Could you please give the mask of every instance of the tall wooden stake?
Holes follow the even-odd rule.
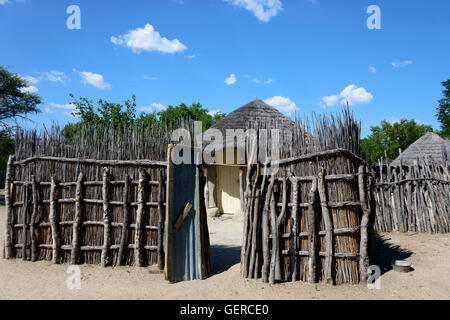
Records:
[[[359,190],[361,205],[363,213],[361,222],[360,235],[361,233],[360,242],[360,258],[359,262],[360,270],[360,277],[362,282],[366,281],[368,276],[367,271],[369,266],[368,247],[368,233],[369,215],[369,211],[366,194],[365,181],[365,167],[360,165],[359,170],[358,180],[359,184]]]
[[[12,177],[13,163],[15,156],[11,155],[8,161],[6,174],[5,197],[5,201],[6,211],[5,218],[6,216],[5,227],[5,240],[4,259],[12,259],[12,196],[14,188],[12,181]]]
[[[54,264],[58,264],[59,253],[60,239],[58,226],[57,211],[57,185],[56,180],[53,175],[51,179],[50,198],[50,220],[52,236],[52,261]]]
[[[326,233],[325,237],[326,247],[326,253],[324,269],[325,279],[325,283],[333,284],[332,271],[333,247],[333,226],[330,211],[328,207],[328,201],[325,182],[325,170],[326,169],[322,168],[319,175],[318,184],[319,196],[322,210],[322,214],[324,221],[325,229]]]
[[[75,193],[75,214],[73,228],[72,243],[71,260],[71,264],[74,265],[78,263],[79,257],[79,237],[83,213],[82,212],[83,204],[83,200],[82,196],[83,192],[83,183],[84,177],[83,173],[80,173],[77,181]]]
[[[139,171],[139,179],[137,200],[138,204],[136,216],[135,242],[135,265],[138,267],[142,267],[143,265],[142,244],[143,236],[143,223],[144,209],[145,185],[146,177],[144,169],[141,168]]]
[[[310,192],[308,195],[308,245],[309,249],[308,268],[308,281],[311,283],[315,283],[316,279],[316,247],[317,243],[316,222],[316,216],[315,207],[317,196],[317,179],[315,176],[312,181],[312,187]]]
[[[101,255],[101,266],[106,267],[109,262],[109,256],[108,256],[110,244],[110,240],[111,236],[110,234],[111,230],[110,225],[110,214],[109,191],[109,179],[110,181],[109,173],[109,169],[104,167],[103,174],[102,192],[103,208],[103,216],[104,234],[103,247]]]

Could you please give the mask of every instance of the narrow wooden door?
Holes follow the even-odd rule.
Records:
[[[203,173],[200,165],[196,165],[193,160],[190,164],[173,164],[171,155],[173,147],[169,145],[168,154],[167,186],[166,224],[165,259],[165,273],[166,279],[172,282],[200,279],[205,279],[212,270],[209,236],[208,231],[206,209],[204,203],[204,194],[199,190],[204,190],[204,184]]]

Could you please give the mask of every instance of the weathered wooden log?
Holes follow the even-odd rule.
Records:
[[[144,169],[140,169],[139,174],[139,178],[138,193],[137,198],[138,196],[138,207],[136,213],[136,218],[135,241],[135,264],[138,268],[143,266],[142,245],[143,236],[143,232],[142,228],[143,228],[144,205],[145,189],[145,185],[146,177]]]
[[[34,262],[37,260],[37,241],[36,226],[36,222],[38,211],[39,206],[38,191],[38,185],[36,181],[36,179],[34,175],[32,175],[32,214],[30,220],[30,226],[31,248],[31,261]]]
[[[310,191],[308,195],[308,212],[307,216],[308,226],[308,246],[309,250],[308,267],[308,282],[312,283],[316,282],[316,271],[317,249],[316,219],[316,215],[315,208],[317,200],[317,179],[315,178],[312,182],[312,186]]]
[[[324,266],[324,278],[325,282],[329,284],[333,284],[332,270],[333,246],[333,226],[330,211],[328,205],[327,195],[325,181],[325,170],[326,169],[322,168],[319,174],[318,185],[319,197],[321,205],[322,211],[322,215],[324,223],[326,233],[325,237],[326,249],[326,254]]]
[[[12,184],[13,176],[12,178],[13,170],[13,162],[15,158],[12,154],[8,160],[7,166],[5,186],[5,199],[6,213],[5,215],[6,219],[5,224],[5,228],[4,259],[12,259],[12,226],[13,222],[12,213],[12,197],[14,189],[14,185]]]
[[[255,268],[256,256],[259,245],[259,214],[258,210],[259,206],[259,199],[261,191],[257,190],[256,192],[253,211],[253,224],[252,229],[253,227],[252,234],[253,234],[252,241],[252,245],[250,259],[249,272],[248,277],[251,278],[256,278],[255,274],[256,274]]]
[[[367,271],[369,266],[368,245],[368,227],[370,215],[367,199],[366,192],[366,185],[364,174],[365,170],[365,166],[360,166],[359,171],[360,175],[358,179],[359,189],[359,194],[363,213],[361,222],[360,237],[360,259],[359,263],[360,271],[360,280],[363,282],[367,280],[368,275]]]
[[[291,232],[289,236],[290,240],[290,270],[291,272],[290,277],[292,282],[296,282],[298,274],[297,268],[298,269],[297,255],[298,247],[298,216],[298,206],[299,186],[297,181],[291,178],[292,190],[292,202],[293,204],[291,212]]]
[[[123,266],[125,263],[125,256],[127,244],[127,232],[129,225],[129,194],[130,182],[130,178],[128,174],[126,174],[125,177],[123,191],[123,220],[121,228],[121,232],[120,243],[117,261],[118,266]]]
[[[25,184],[24,186],[23,184],[23,194],[24,204],[22,210],[23,213],[22,218],[22,223],[23,221],[22,228],[22,260],[25,261],[27,260],[27,238],[28,222],[28,218],[29,196],[29,184]]]
[[[275,273],[277,261],[277,258],[279,258],[279,239],[278,234],[277,217],[275,201],[275,196],[272,190],[272,195],[270,199],[270,206],[271,214],[270,218],[271,228],[272,242],[271,259],[270,266],[269,283],[274,285],[276,276]]]
[[[141,160],[106,160],[88,159],[66,158],[62,157],[42,156],[35,156],[22,160],[13,162],[13,166],[23,166],[27,164],[32,162],[43,161],[50,161],[60,163],[88,164],[93,164],[95,165],[108,167],[109,166],[122,166],[126,167],[130,166],[139,167],[166,167],[166,163],[163,161]]]
[[[55,177],[51,177],[50,200],[50,210],[49,214],[51,227],[52,239],[52,262],[55,264],[58,264],[59,254],[60,238],[58,225],[57,208],[57,185]]]
[[[160,270],[164,270],[164,250],[163,243],[164,227],[163,204],[163,179],[162,175],[161,170],[158,170],[158,194],[157,196],[158,206],[157,210],[158,214],[158,240],[157,244],[158,248],[158,259],[157,263]]]
[[[83,186],[84,174],[80,173],[77,181],[75,193],[75,212],[73,224],[72,237],[71,265],[77,264],[79,260],[80,232],[82,219],[83,215]]]
[[[109,169],[104,167],[103,172],[102,199],[103,203],[103,216],[104,232],[103,247],[101,257],[101,266],[106,267],[110,263],[109,254],[109,248],[111,241],[111,237],[110,222],[111,218],[110,207],[109,200],[110,202],[110,187],[109,182],[110,180]]]
[[[173,230],[172,219],[171,215],[173,208],[173,202],[172,204],[173,196],[174,174],[174,169],[172,159],[172,155],[173,145],[169,143],[167,153],[167,171],[166,175],[167,179],[166,188],[166,202],[165,233],[165,245],[166,243],[165,252],[165,260],[164,267],[165,279],[168,280],[171,278],[172,271],[171,262],[171,257],[173,245],[172,242]]]
[[[272,176],[272,178],[267,189],[265,200],[262,218],[262,246],[263,256],[262,275],[262,279],[265,283],[269,282],[270,261],[269,238],[269,207],[271,199],[273,192],[273,188],[275,180]]]

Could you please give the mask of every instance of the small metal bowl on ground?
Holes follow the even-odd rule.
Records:
[[[404,273],[408,273],[410,270],[412,263],[407,261],[401,260],[397,260],[392,266],[395,271]]]

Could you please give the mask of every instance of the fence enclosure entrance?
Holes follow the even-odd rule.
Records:
[[[168,150],[166,223],[165,230],[166,231],[165,272],[166,280],[173,282],[200,279],[205,279],[212,270],[210,251],[209,235],[208,231],[206,210],[203,191],[204,190],[205,182],[201,165],[197,165],[194,160],[195,153],[191,152],[191,161],[188,163],[174,164],[172,151],[176,151],[170,144]],[[185,152],[191,147],[183,147]]]

